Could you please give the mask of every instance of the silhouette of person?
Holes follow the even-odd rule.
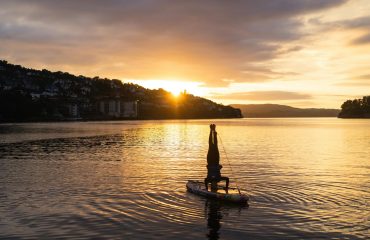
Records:
[[[220,210],[220,203],[217,201],[207,200],[205,204],[205,206],[207,214],[207,226],[209,230],[207,234],[208,239],[213,240],[215,240],[219,239],[220,235],[219,231],[221,227],[220,219],[221,221],[222,217],[222,214]]]
[[[217,191],[217,182],[224,180],[226,181],[226,189],[224,190],[228,191],[229,182],[229,178],[221,176],[221,172],[220,171],[222,167],[223,166],[219,164],[220,158],[220,154],[219,154],[217,137],[216,126],[215,124],[211,124],[210,127],[209,143],[209,147],[207,155],[207,176],[204,181],[206,189],[208,190],[208,184],[211,183],[211,190],[213,191]]]

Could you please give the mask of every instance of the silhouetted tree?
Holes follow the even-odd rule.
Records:
[[[365,96],[361,99],[347,100],[341,106],[341,111],[338,116],[340,118],[370,118],[370,96]]]

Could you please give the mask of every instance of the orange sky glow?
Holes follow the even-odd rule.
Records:
[[[251,103],[272,103],[303,107],[339,108],[346,99],[357,98],[370,94],[370,0],[321,0],[231,1],[170,1],[166,0],[108,1],[91,0],[88,4],[84,1],[29,1],[5,0],[0,2],[0,59],[38,69],[45,68],[54,71],[66,71],[77,75],[96,76],[119,79],[125,82],[133,82],[152,89],[162,88],[177,94],[184,90],[195,95],[205,97],[222,104]]]

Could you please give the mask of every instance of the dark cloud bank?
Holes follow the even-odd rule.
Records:
[[[2,44],[0,55],[8,60],[23,64],[29,63],[55,67],[66,66],[79,66],[87,71],[94,66],[99,66],[102,71],[115,62],[124,63],[117,69],[112,69],[115,73],[128,78],[167,78],[174,69],[186,78],[206,82],[207,86],[223,86],[229,83],[221,79],[232,79],[236,82],[268,81],[283,73],[272,72],[267,68],[253,69],[253,63],[260,63],[290,51],[300,50],[303,46],[297,46],[287,50],[280,47],[284,43],[300,39],[306,34],[300,30],[303,25],[300,15],[333,7],[343,4],[345,0],[326,0],[226,1],[171,1],[154,1],[146,0],[124,1],[112,0],[102,1],[98,0],[84,1],[33,1],[9,0],[0,2],[0,40]],[[368,41],[368,36],[364,36],[359,42]]]

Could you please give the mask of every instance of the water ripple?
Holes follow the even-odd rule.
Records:
[[[188,179],[201,179],[206,175],[205,158],[207,147],[207,121],[165,122],[140,122],[128,127],[125,122],[110,123],[109,128],[101,123],[80,124],[72,127],[67,124],[50,126],[38,135],[41,126],[21,126],[26,135],[18,139],[17,126],[3,132],[7,136],[0,143],[0,238],[88,238],[161,239],[165,238],[196,239],[238,239],[242,238],[263,239],[295,239],[299,238],[322,239],[367,239],[369,235],[370,198],[369,163],[363,156],[369,156],[370,143],[359,139],[369,139],[368,125],[337,124],[325,121],[321,124],[315,120],[298,124],[289,120],[251,122],[247,120],[219,120],[220,133],[226,146],[233,170],[228,165],[222,152],[223,174],[230,176],[233,185],[237,184],[250,195],[250,208],[242,208],[208,200],[185,191],[185,184]],[[97,135],[92,132],[96,127]]]

